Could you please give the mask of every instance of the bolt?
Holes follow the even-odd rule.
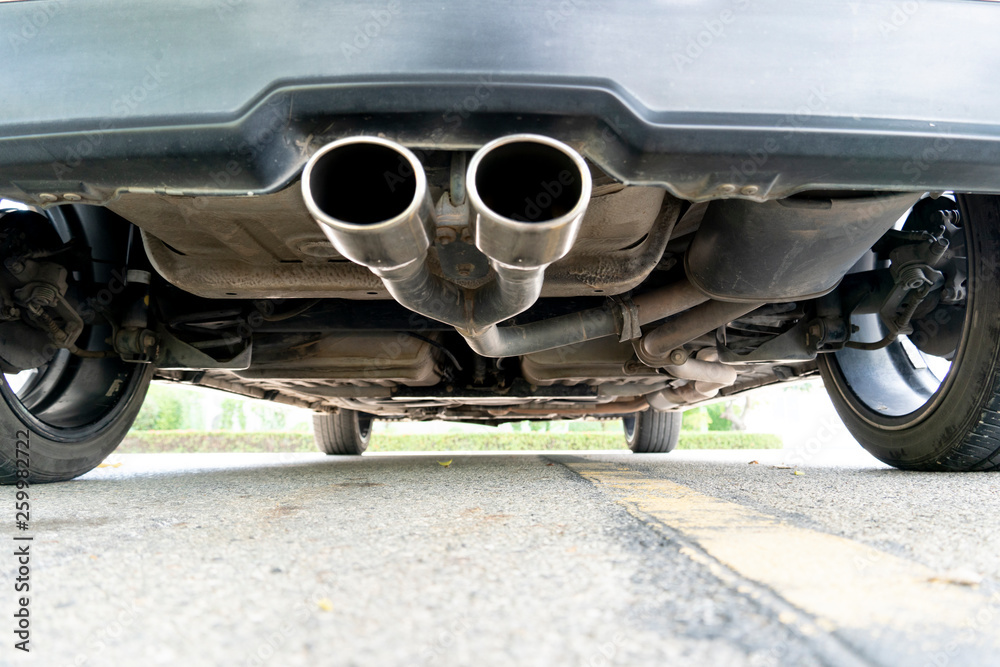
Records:
[[[752,195],[756,194],[759,190],[759,186],[749,185],[741,188],[741,193],[745,195]]]
[[[63,195],[63,196],[66,201],[78,201],[82,200],[82,196],[78,194],[74,193],[67,193]]]
[[[723,184],[718,187],[719,193],[731,193],[735,191],[736,187],[732,184]]]
[[[38,199],[43,202],[49,203],[54,202],[58,200],[58,196],[54,194],[48,193],[42,193],[38,195]]]
[[[688,356],[684,350],[680,349],[676,349],[670,352],[669,357],[671,364],[676,365],[681,365],[687,362]]]
[[[25,269],[24,263],[15,258],[9,258],[4,261],[5,267],[13,274],[18,274],[22,273]]]
[[[150,332],[145,332],[141,338],[141,344],[143,348],[151,348],[155,346],[157,341],[156,335]]]
[[[437,241],[441,246],[447,245],[457,240],[458,236],[456,231],[454,229],[447,227],[442,227],[437,229],[436,236]]]

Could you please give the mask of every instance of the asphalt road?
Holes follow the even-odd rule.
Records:
[[[10,621],[15,604],[13,556],[2,558],[0,663],[15,665],[727,665],[974,665],[1000,662],[1000,474],[936,475],[891,471],[860,452],[833,465],[824,457],[785,451],[742,451],[636,456],[623,452],[591,454],[376,455],[338,460],[311,454],[122,455],[74,483],[32,488],[31,653],[14,652]],[[12,521],[14,494],[4,489]]]

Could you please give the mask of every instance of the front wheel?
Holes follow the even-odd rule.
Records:
[[[1000,469],[1000,267],[1000,198],[993,196],[957,196],[952,203],[959,208],[965,240],[965,263],[956,270],[966,274],[964,305],[942,305],[915,323],[914,332],[879,350],[846,349],[819,357],[819,368],[833,404],[852,435],[876,458],[899,469],[934,471],[980,471]],[[855,323],[861,334],[876,338],[881,334],[873,316],[863,316]]]
[[[366,450],[369,442],[374,418],[368,414],[346,409],[340,409],[336,414],[314,414],[314,438],[320,450],[329,455],[360,455]]]
[[[623,417],[623,423],[627,445],[634,453],[667,453],[675,449],[679,440],[682,418],[682,412],[659,412],[650,410]]]

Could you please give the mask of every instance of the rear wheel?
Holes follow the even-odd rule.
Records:
[[[371,415],[351,410],[341,409],[335,414],[320,414],[314,415],[314,438],[320,450],[329,455],[360,455],[366,450],[369,442],[374,419]]]
[[[1000,466],[1000,272],[1000,198],[991,196],[961,196],[954,198],[960,212],[966,252],[964,264],[966,297],[963,304],[942,305],[915,323],[915,332],[879,350],[845,349],[834,354],[820,355],[819,368],[833,403],[848,429],[866,450],[885,463],[908,470],[947,471],[997,470]],[[881,333],[875,316],[865,315],[854,321],[863,340],[877,339]]]
[[[123,440],[142,404],[153,372],[152,365],[123,362],[118,356],[87,359],[51,345],[45,335],[4,311],[8,317],[0,323],[0,367],[3,371],[0,396],[0,483],[11,484],[22,478],[31,483],[66,481],[93,469]],[[71,251],[58,251],[78,257],[67,276],[66,298],[80,311],[81,305],[103,293],[102,301],[111,302],[113,273],[124,267],[129,224],[102,209],[89,207],[60,207],[44,215],[28,212],[9,213],[0,217],[0,246],[4,247],[5,262],[0,268],[5,289],[17,284],[9,261],[12,248],[31,249],[39,256],[72,241]],[[111,326],[98,317],[86,324],[76,341],[77,348],[92,351],[110,350]]]
[[[650,410],[623,417],[623,424],[627,445],[634,453],[666,453],[674,450],[679,440],[682,418],[682,412],[659,412]]]

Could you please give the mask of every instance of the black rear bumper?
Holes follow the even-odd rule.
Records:
[[[38,203],[76,196],[99,204],[124,189],[181,194],[255,194],[277,190],[294,180],[311,152],[327,141],[353,134],[384,134],[414,148],[472,149],[504,133],[539,132],[567,141],[626,183],[663,185],[679,196],[696,200],[728,195],[765,199],[817,188],[1000,192],[1000,44],[1000,8],[990,3],[914,0],[891,3],[793,2],[738,0],[694,3],[580,0],[498,3],[414,0],[379,2],[277,2],[273,0],[192,0],[138,5],[121,0],[37,2],[0,3],[0,22],[6,33],[0,75],[0,196]]]

